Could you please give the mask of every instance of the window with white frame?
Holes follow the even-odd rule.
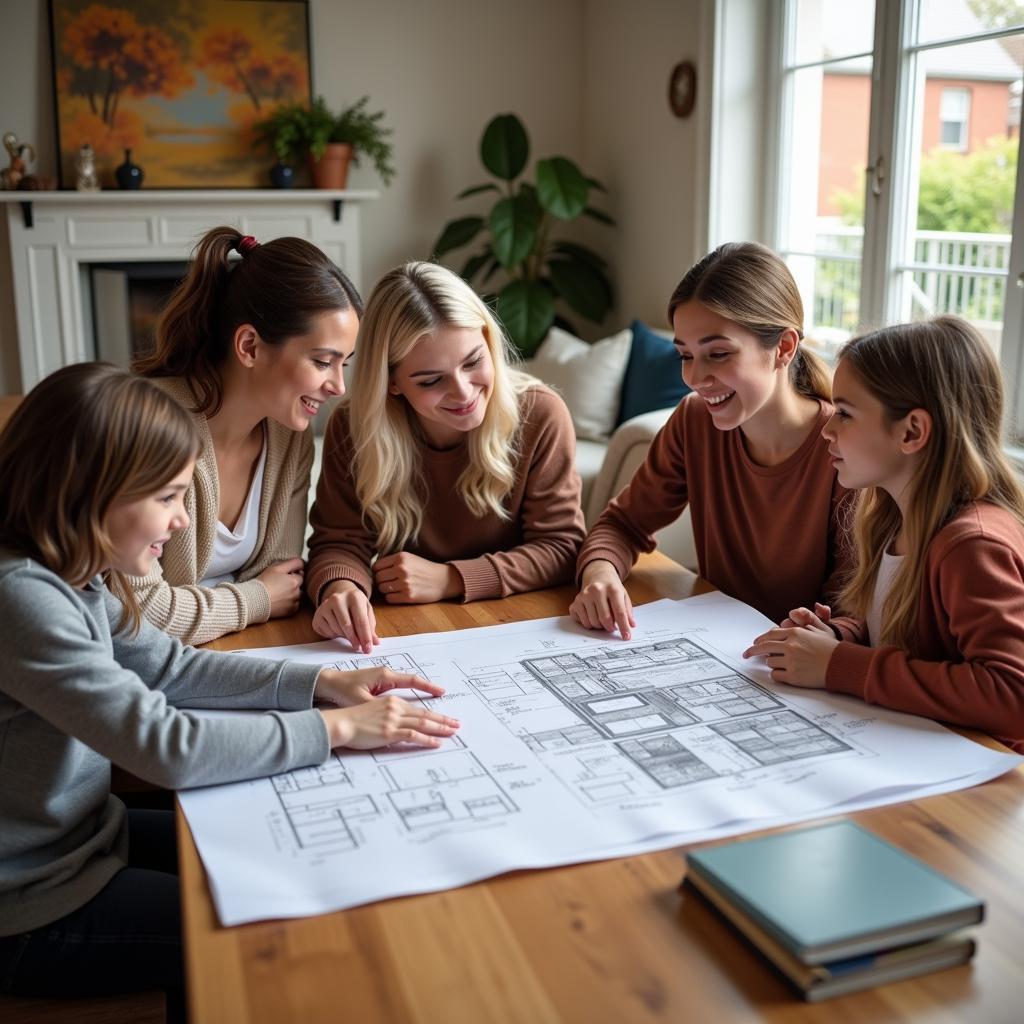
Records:
[[[1018,176],[1020,97],[1024,46],[1024,0],[994,4],[971,0],[776,0],[778,87],[772,97],[779,126],[774,192],[766,201],[774,212],[772,242],[785,256],[801,288],[807,317],[806,333],[832,349],[858,329],[950,311],[975,323],[1002,360],[1012,407],[1009,425],[1016,441],[1024,439],[1024,202],[1024,175]]]
[[[940,146],[963,152],[968,148],[968,122],[970,111],[970,92],[967,88],[947,87],[942,89],[941,94],[939,118],[940,122]]]

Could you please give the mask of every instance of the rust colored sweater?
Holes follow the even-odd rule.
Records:
[[[641,552],[655,549],[653,533],[675,520],[689,503],[700,574],[725,593],[749,604],[778,623],[794,608],[827,598],[838,590],[837,574],[848,562],[837,555],[846,551],[844,523],[853,496],[839,485],[820,432],[832,411],[825,402],[802,445],[779,466],[760,466],[749,457],[741,430],[717,430],[704,403],[695,394],[685,397],[650,446],[649,454],[627,487],[608,505],[587,537],[577,561],[577,578],[590,561],[608,560],[624,580]]]
[[[575,466],[575,441],[571,419],[563,400],[545,386],[531,386],[521,397],[520,452],[513,489],[505,500],[511,518],[506,521],[491,513],[476,519],[457,494],[456,483],[466,465],[467,447],[439,451],[422,444],[418,453],[426,492],[421,534],[404,549],[429,560],[453,565],[463,579],[465,601],[501,597],[569,582],[585,530],[581,506],[581,481]],[[342,579],[353,580],[369,597],[373,589],[372,560],[378,553],[375,536],[364,521],[350,470],[352,448],[346,404],[333,414],[325,436],[323,467],[310,520],[313,527],[307,575],[307,589],[315,604],[325,584]]]
[[[1024,754],[1024,529],[1010,513],[988,502],[969,503],[934,537],[926,552],[924,577],[917,610],[916,637],[919,657],[911,657],[896,646],[869,647],[844,639],[834,651],[827,667],[826,686],[829,690],[856,695],[871,703],[987,732]],[[864,635],[858,620],[840,618],[834,622],[844,636]]]

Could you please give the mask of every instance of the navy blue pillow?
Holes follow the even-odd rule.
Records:
[[[640,414],[654,410],[674,407],[690,390],[681,379],[681,362],[672,342],[657,334],[640,321],[636,320],[631,324],[632,344],[622,387],[620,411],[616,426]]]

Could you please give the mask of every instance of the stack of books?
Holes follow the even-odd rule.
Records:
[[[966,963],[974,954],[975,941],[958,930],[982,921],[985,905],[973,895],[909,855],[853,823],[846,821],[736,842],[688,854],[685,881],[700,893],[790,981],[807,1001],[816,1001]]]

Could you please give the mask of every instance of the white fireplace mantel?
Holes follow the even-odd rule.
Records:
[[[1,192],[0,199],[6,206],[23,393],[60,366],[95,358],[90,326],[86,321],[90,301],[86,280],[89,264],[109,262],[185,261],[204,230],[225,223],[262,241],[288,234],[305,238],[326,252],[360,288],[360,206],[378,197],[375,191],[287,190],[204,190],[172,191],[142,189],[137,191],[61,192]]]

